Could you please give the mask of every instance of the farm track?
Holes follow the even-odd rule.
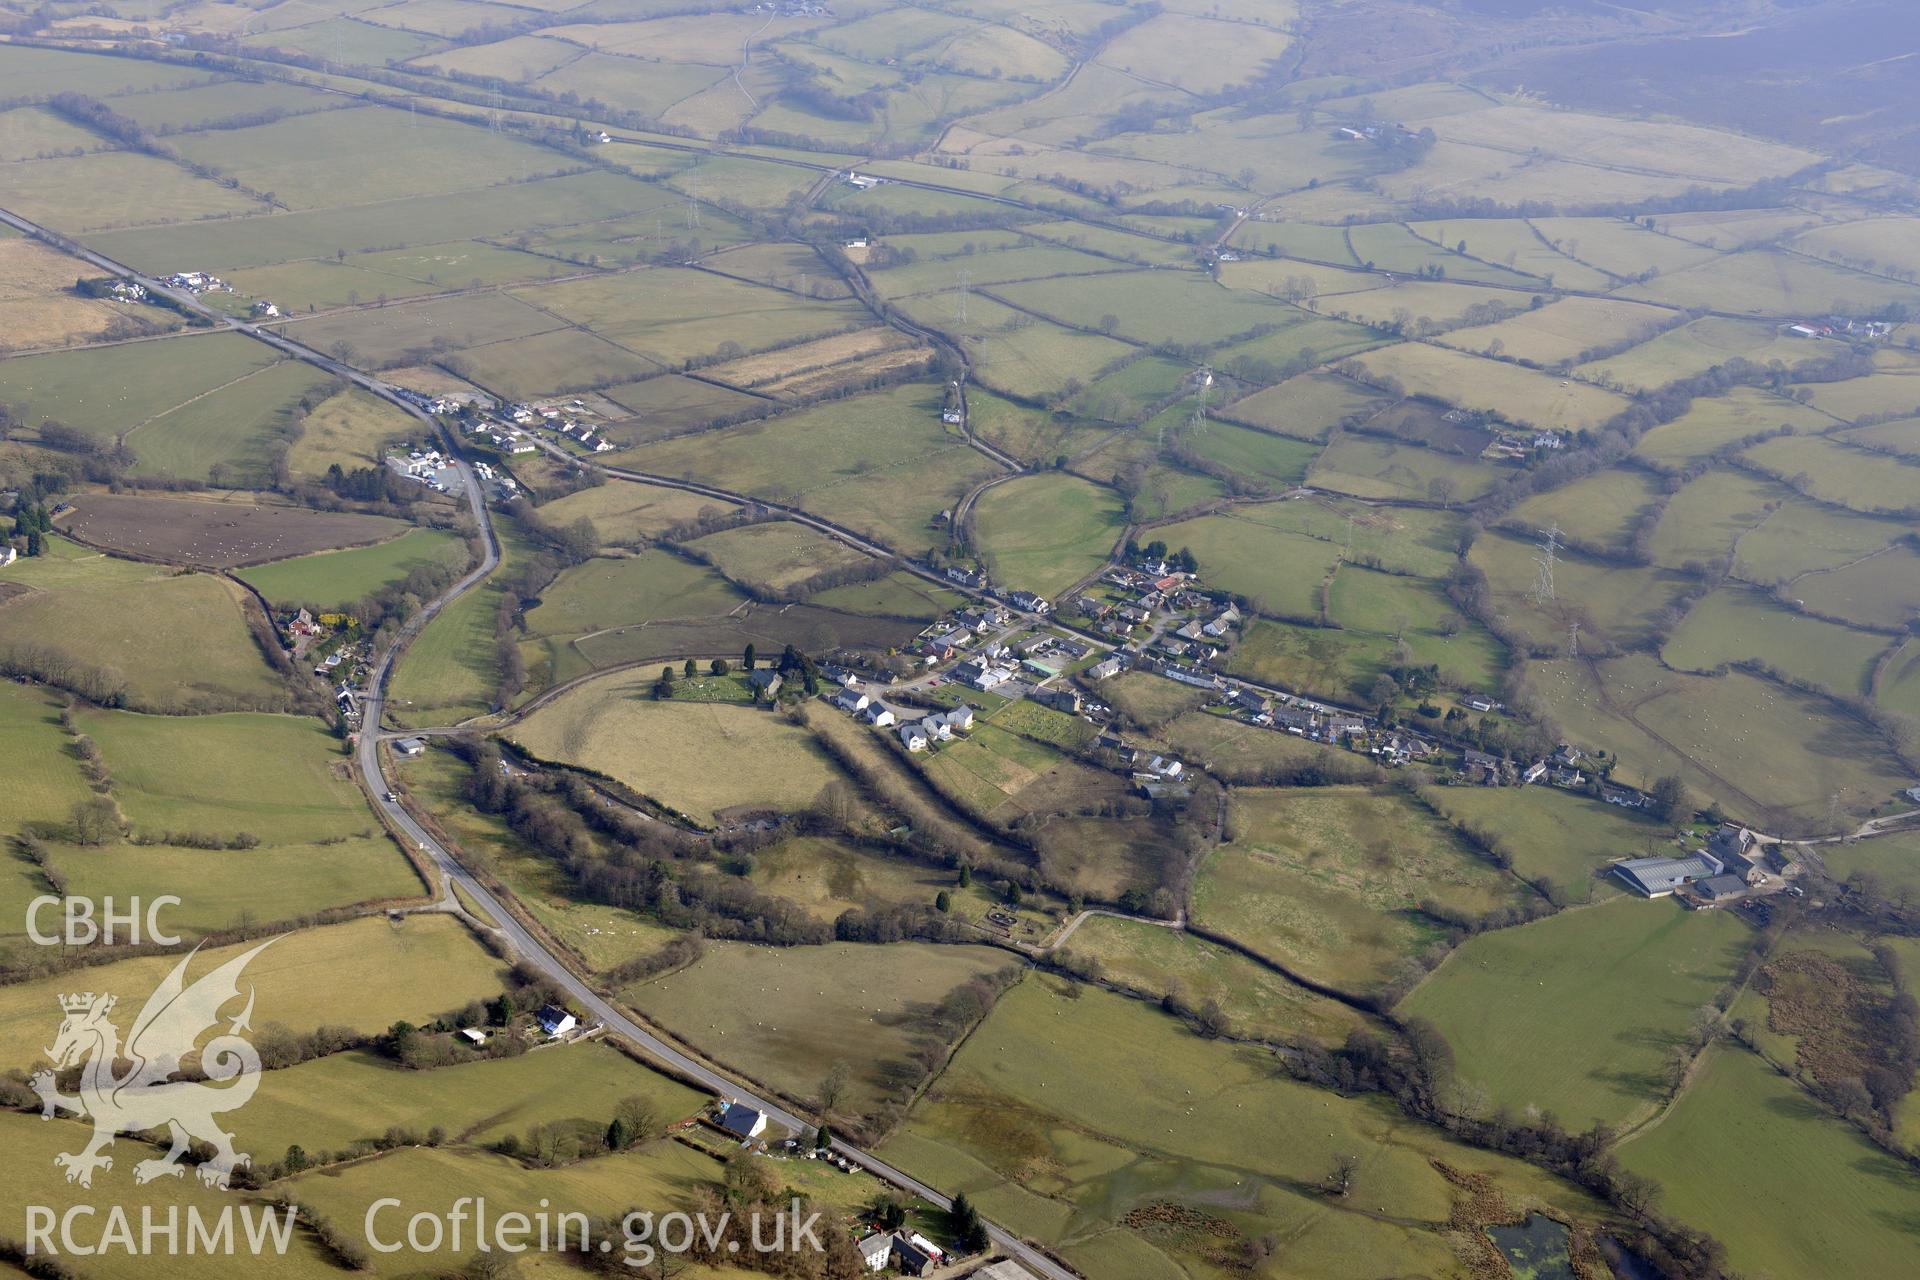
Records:
[[[275,333],[208,312],[192,295],[183,295],[159,282],[1,208],[0,222],[52,244],[116,276],[136,280],[233,329],[360,386],[403,409],[445,440],[465,481],[466,501],[483,540],[482,560],[442,593],[411,616],[374,664],[363,701],[363,727],[354,753],[358,771],[385,822],[414,844],[441,874],[446,896],[457,887],[498,922],[497,933],[517,955],[547,976],[595,1019],[683,1077],[765,1112],[773,1120],[799,1133],[810,1127],[806,1119],[751,1091],[643,1027],[581,979],[558,953],[537,937],[431,833],[398,803],[383,798],[394,793],[378,749],[386,692],[397,658],[435,617],[491,575],[501,562],[500,545],[477,477],[447,428],[377,379]],[[945,1210],[952,1203],[946,1195],[876,1157],[835,1138],[832,1148],[885,1182],[919,1196]],[[1076,1273],[1005,1229],[989,1224],[992,1241],[1046,1280],[1075,1280]],[[673,487],[692,487],[676,480]]]

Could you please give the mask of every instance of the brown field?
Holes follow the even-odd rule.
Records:
[[[75,498],[73,513],[62,521],[62,528],[77,538],[106,550],[177,564],[220,569],[240,567],[337,548],[367,545],[398,535],[410,527],[401,521],[379,516],[324,512],[275,503],[248,493],[211,491],[191,496],[155,496],[95,493]]]
[[[106,337],[129,337],[179,327],[168,312],[149,306],[88,299],[71,292],[76,279],[97,273],[83,263],[25,236],[0,239],[0,350],[26,350]]]

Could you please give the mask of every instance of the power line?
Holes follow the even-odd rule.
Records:
[[[1550,528],[1540,544],[1541,556],[1534,558],[1538,569],[1535,585],[1529,596],[1535,604],[1556,599],[1554,572],[1557,559],[1559,531],[1556,521]]]
[[[970,274],[967,270],[961,269],[956,272],[956,303],[955,318],[957,322],[964,324],[967,320],[967,303]]]

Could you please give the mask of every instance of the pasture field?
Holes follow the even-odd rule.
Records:
[[[1870,877],[1889,895],[1905,894],[1909,899],[1920,892],[1920,840],[1913,832],[1895,832],[1868,840],[1832,844],[1821,849],[1820,857],[1831,875],[1844,883],[1858,876]]]
[[[1920,301],[1920,287],[1834,266],[1798,255],[1765,249],[1720,255],[1701,265],[1662,275],[1645,284],[1629,286],[1619,296],[1686,308],[1705,308],[1773,319],[1791,319],[1809,315],[1874,313],[1892,304],[1912,305]]]
[[[738,280],[711,272],[674,268],[656,268],[520,290],[514,295],[535,307],[592,331],[665,367],[719,352],[730,343],[737,350],[756,351],[863,325],[867,318],[865,309],[848,300],[815,299]]]
[[[1904,419],[1867,427],[1860,427],[1836,433],[1834,438],[1865,448],[1888,451],[1909,459],[1920,458],[1920,419]]]
[[[736,609],[745,598],[712,569],[659,549],[632,556],[591,559],[564,571],[541,596],[540,603],[527,611],[524,621],[525,634],[535,637],[577,636],[664,619],[724,615]]]
[[[926,1011],[960,985],[1016,962],[1009,954],[985,947],[903,943],[882,947],[840,943],[794,949],[715,941],[693,966],[620,989],[620,998],[657,1023],[671,1027],[700,1051],[793,1098],[813,1099],[831,1064],[844,1059],[853,1066],[845,1108],[856,1113],[872,1106],[887,1087],[890,1072],[930,1034],[921,1021]]]
[[[1187,426],[1193,412],[1186,404],[1176,404],[1142,427],[1143,434],[1164,422],[1172,435],[1197,456],[1225,469],[1230,474],[1257,479],[1273,490],[1284,490],[1302,482],[1320,450],[1309,442],[1225,422],[1209,421],[1197,427]]]
[[[943,790],[972,814],[1011,821],[1027,814],[1076,813],[1118,800],[1128,789],[1116,775],[1079,763],[1049,745],[986,722],[977,724],[966,739],[945,744],[924,763],[926,773]]]
[[[1841,569],[1810,575],[1794,582],[1792,590],[1813,611],[1863,625],[1890,629],[1906,627],[1920,610],[1920,554],[1908,545],[1900,545]]]
[[[459,922],[448,916],[428,914],[401,918],[370,917],[339,924],[300,930],[271,942],[247,967],[245,979],[257,989],[256,1025],[279,1023],[299,1032],[323,1025],[345,1026],[367,1035],[383,1032],[398,1018],[424,1023],[473,999],[491,999],[501,991],[501,967]],[[71,990],[72,974],[59,974],[13,984],[0,991],[0,1061],[31,1069],[39,1061],[56,995]],[[163,953],[112,962],[88,970],[93,989],[135,994],[150,992],[181,957]],[[195,959],[189,974],[195,977],[261,943],[256,942],[208,949]],[[404,984],[389,980],[395,972],[408,975]]]
[[[711,422],[763,406],[765,402],[749,395],[675,374],[664,374],[606,388],[601,395],[636,416],[631,419],[610,423],[604,433],[616,443],[631,445],[699,429]]]
[[[1493,488],[1504,472],[1487,462],[1373,437],[1345,434],[1335,437],[1309,469],[1306,483],[1358,498],[1389,499],[1395,498],[1441,502],[1471,501]]]
[[[17,161],[0,166],[0,203],[20,216],[70,233],[90,233],[153,224],[227,219],[237,215],[267,212],[263,204],[252,196],[195,175],[180,165],[149,155],[125,151],[100,151],[89,155]]]
[[[955,287],[957,263],[963,264],[971,286],[995,288],[1025,282],[1047,282],[1070,276],[1097,275],[1127,271],[1127,264],[1053,244],[1028,242],[989,248],[960,258],[934,257],[872,270],[873,285],[880,295],[890,299],[949,291]],[[1126,278],[1137,279],[1136,275],[1128,273]]]
[[[71,51],[11,45],[0,51],[0,74],[5,76],[13,94],[41,98],[69,88],[78,80],[83,80],[92,92],[102,96],[125,93],[145,93],[209,83],[215,78],[202,70],[134,59],[91,56]]]
[[[455,534],[418,527],[377,545],[351,550],[330,551],[278,561],[249,569],[238,575],[272,601],[316,605],[330,609],[350,605],[387,586],[400,582],[415,570],[432,567],[461,568],[467,563],[466,547]]]
[[[1280,504],[1266,504],[1237,510],[1233,514],[1213,515],[1154,529],[1152,537],[1166,541],[1171,548],[1192,550],[1206,583],[1246,597],[1258,612],[1297,618],[1317,618],[1321,612],[1321,589],[1344,554],[1340,544],[1264,523],[1250,517],[1247,512],[1266,512]]]
[[[106,687],[120,689],[128,705],[164,712],[284,705],[288,691],[264,661],[242,613],[249,603],[238,587],[206,575],[169,576],[163,571],[91,555],[63,559],[58,567],[59,583],[0,602],[0,650],[59,654],[81,670],[99,673]],[[11,580],[37,586],[49,579],[10,571]],[[27,664],[46,675],[48,659]]]
[[[237,271],[228,280],[239,294],[273,301],[283,314],[402,300],[454,290],[538,280],[570,269],[552,259],[471,241],[403,249],[349,253],[337,258],[305,259]]]
[[[1815,410],[1757,388],[1736,387],[1723,395],[1699,398],[1679,418],[1649,430],[1635,446],[1635,453],[1662,470],[1678,470],[1756,435],[1778,432],[1782,427],[1816,431],[1831,428],[1831,420]]]
[[[1589,653],[1609,644],[1628,648],[1653,636],[1663,611],[1682,597],[1693,584],[1675,572],[1654,568],[1616,566],[1565,549],[1558,555],[1555,571],[1556,594],[1552,599],[1536,598],[1538,547],[1531,541],[1492,531],[1476,540],[1466,559],[1486,574],[1499,620],[1534,644],[1551,649],[1565,643],[1571,623],[1581,624],[1582,644]]]
[[[1123,714],[1150,731],[1155,731],[1168,722],[1202,706],[1208,700],[1205,691],[1151,673],[1128,671],[1100,685],[1101,696]]]
[[[1069,749],[1082,745],[1096,736],[1097,730],[1084,720],[1064,712],[1045,707],[1028,699],[1009,702],[985,718],[996,726],[1052,746]]]
[[[1647,548],[1653,563],[1669,568],[1681,568],[1689,564],[1703,565],[1729,560],[1741,538],[1768,518],[1775,507],[1793,496],[1784,487],[1740,469],[1718,468],[1705,472],[1676,491],[1654,528]]]
[[[1499,355],[1544,366],[1567,366],[1578,363],[1586,352],[1618,343],[1644,341],[1677,317],[1674,312],[1641,304],[1609,299],[1570,297],[1494,324],[1453,331],[1438,339],[1445,345],[1481,355]]]
[[[489,710],[500,678],[494,631],[501,591],[497,582],[531,551],[511,526],[496,526],[500,533],[501,563],[490,580],[451,603],[424,627],[397,661],[390,684],[387,714],[399,724],[410,726],[452,723]]]
[[[1719,256],[1714,250],[1648,229],[1629,219],[1599,217],[1546,217],[1527,220],[1537,233],[1558,251],[1620,278],[1636,277],[1650,270],[1668,274],[1710,261]]]
[[[1865,513],[1897,514],[1920,508],[1920,466],[1818,437],[1790,436],[1764,441],[1745,450],[1742,457],[1766,472],[1784,479],[1818,500]]]
[[[1511,855],[1514,872],[1530,882],[1548,881],[1564,901],[1574,903],[1601,902],[1621,893],[1616,881],[1605,875],[1606,864],[1620,857],[1644,855],[1668,837],[1668,831],[1648,816],[1550,787],[1530,786],[1522,788],[1443,787],[1430,789],[1424,795],[1459,826],[1496,836]]]
[[[1122,499],[1113,491],[1061,471],[1017,479],[989,488],[978,497],[970,513],[974,544],[996,581],[1006,587],[1027,589],[1050,599],[1100,569],[1112,552],[1125,522]]]
[[[455,1142],[480,1144],[545,1123],[582,1122],[601,1132],[624,1098],[644,1098],[665,1126],[700,1111],[707,1096],[637,1063],[606,1042],[589,1042],[491,1060],[479,1058],[427,1072],[407,1071],[375,1052],[356,1049],[263,1074],[255,1098],[235,1117],[237,1141],[264,1161],[277,1160],[289,1145],[299,1144],[309,1152],[343,1150],[358,1141],[377,1141],[394,1125],[422,1134],[438,1126]]]
[[[1613,1128],[1647,1116],[1664,1098],[1663,1066],[1667,1053],[1683,1040],[1695,1014],[1730,977],[1753,938],[1752,930],[1730,911],[1689,912],[1673,901],[1622,898],[1473,938],[1452,953],[1399,1007],[1402,1015],[1430,1018],[1454,1048],[1459,1078],[1486,1091],[1489,1107],[1551,1111],[1573,1132],[1597,1122]]]
[[[838,773],[805,732],[767,711],[722,703],[653,702],[650,691],[655,673],[615,675],[580,686],[544,706],[510,732],[513,741],[541,759],[576,765],[613,777],[630,788],[703,824],[712,824],[730,811],[770,807],[785,810],[806,806]]]
[[[560,329],[521,339],[502,340],[468,348],[456,358],[455,366],[476,383],[509,400],[528,400],[543,396],[592,389],[658,373],[661,365],[582,329]]]
[[[352,777],[350,764],[339,740],[312,718],[249,713],[190,716],[157,716],[118,711],[86,711],[78,717],[83,730],[95,739],[114,781],[114,793],[121,809],[138,833],[204,832],[224,837],[248,830],[266,843],[310,843],[341,836],[372,834],[378,827]]]
[[[308,843],[275,843],[248,850],[206,850],[164,845],[111,844],[101,847],[50,846],[51,862],[74,895],[123,901],[135,897],[148,903],[168,893],[183,900],[164,914],[166,928],[190,936],[301,918],[322,911],[367,903],[422,902],[427,888],[398,848],[386,836],[355,836]]]
[[[1214,354],[1215,362],[1251,382],[1271,382],[1287,373],[1339,360],[1391,341],[1375,329],[1300,312],[1284,320],[1284,327],[1218,349]]]
[[[1172,84],[1198,95],[1216,92],[1254,78],[1269,62],[1279,58],[1291,44],[1291,38],[1282,31],[1169,12],[1132,27],[1108,44],[1099,57],[1105,65],[1132,73],[1146,81]]]
[[[180,497],[102,492],[75,496],[71,514],[62,517],[61,528],[107,551],[174,563],[221,569],[306,555],[331,548],[370,545],[408,532],[409,526],[397,519],[344,512],[325,512],[263,500],[252,494],[212,492]]]
[[[1186,389],[1193,372],[1187,364],[1166,357],[1149,355],[1130,361],[1096,380],[1072,400],[1071,406],[1075,413],[1110,422],[1129,423],[1138,421]],[[977,407],[970,396],[969,405],[970,423],[979,434],[982,425],[971,421],[977,414]]]
[[[1247,626],[1243,641],[1234,652],[1228,669],[1234,674],[1328,698],[1363,700],[1371,696],[1372,685],[1394,661],[1395,643],[1390,637],[1332,628],[1257,619]]]
[[[93,1130],[89,1121],[63,1118],[47,1124],[36,1115],[10,1112],[0,1116],[0,1137],[14,1154],[0,1183],[0,1194],[15,1204],[63,1205],[72,1203],[73,1192],[55,1156],[80,1150]],[[189,1178],[160,1178],[136,1188],[131,1174],[115,1169],[95,1183],[95,1194],[113,1194],[134,1222],[145,1208],[153,1211],[155,1223],[168,1222],[170,1212],[184,1224],[196,1209],[210,1223],[227,1206],[235,1210],[237,1238],[245,1239],[237,1223],[247,1221],[243,1214],[264,1217],[273,1210],[265,1194],[244,1192],[213,1193]],[[178,1256],[153,1256],[115,1249],[94,1258],[89,1273],[107,1280],[187,1280],[196,1275],[211,1280],[240,1280],[261,1270],[261,1259],[239,1248],[225,1253],[210,1250],[188,1258],[183,1243]],[[295,1230],[285,1253],[274,1257],[274,1269],[289,1280],[327,1280],[338,1273],[338,1264],[316,1241]],[[51,1026],[47,1011],[58,1014],[54,991],[47,991],[33,1020]],[[135,1147],[124,1141],[116,1149],[130,1166]],[[37,1030],[41,1043],[47,1035]]]
[[[1455,1259],[1437,1230],[1452,1213],[1452,1191],[1430,1161],[1490,1175],[1500,1194],[1524,1204],[1552,1203],[1561,1215],[1593,1212],[1577,1197],[1517,1162],[1455,1145],[1435,1131],[1410,1123],[1378,1097],[1347,1099],[1292,1082],[1252,1050],[1202,1039],[1143,1003],[1094,989],[1067,999],[1067,985],[1031,977],[1008,993],[901,1127],[880,1146],[882,1157],[943,1188],[964,1192],[993,1219],[1053,1246],[1087,1273],[1124,1278],[1206,1273],[1213,1252],[1268,1233],[1285,1236],[1285,1258],[1249,1273],[1265,1280],[1296,1273],[1340,1278],[1385,1274],[1445,1274]],[[1313,1191],[1337,1155],[1354,1156],[1367,1203],[1396,1205],[1393,1222]],[[1198,1211],[1206,1215],[1206,1234],[1157,1230],[1150,1223]],[[1251,1173],[1262,1182],[1256,1195],[1231,1194]],[[1075,1085],[1091,1077],[1106,1082],[1099,1090]]]
[[[903,300],[899,310],[916,322],[936,328],[956,339],[967,353],[979,380],[987,387],[1023,400],[1041,400],[1064,391],[1070,384],[1087,385],[1118,362],[1136,354],[1139,348],[1114,338],[1071,329],[1032,317],[980,293],[969,296],[966,322],[958,322],[954,299],[944,294]]]
[[[743,388],[783,388],[803,377],[852,363],[864,368],[868,358],[885,356],[894,352],[919,350],[910,338],[896,330],[877,325],[731,360],[705,368],[701,374]]]
[[[1422,508],[1393,508],[1365,504],[1318,494],[1310,499],[1237,506],[1234,517],[1285,532],[1297,533],[1346,548],[1351,562],[1391,572],[1438,578],[1451,574],[1466,523],[1455,513]]]
[[[177,136],[172,143],[184,158],[238,180],[245,188],[270,193],[284,206],[296,211],[458,191],[547,174],[561,167],[550,152],[510,137],[457,122],[381,106],[354,106],[339,110],[292,116],[261,125]]]
[[[373,246],[450,243],[473,238],[513,238],[515,233],[537,226],[549,230],[600,221],[655,202],[652,190],[631,177],[597,170],[488,189],[484,200],[463,192],[350,207],[140,228],[89,237],[90,245],[120,261],[158,271],[178,269],[173,265],[186,260],[221,274],[297,259],[314,259]]]
[[[1617,1153],[1625,1167],[1660,1183],[1659,1207],[1728,1242],[1728,1263],[1750,1273],[1785,1275],[1809,1271],[1872,1274],[1911,1254],[1913,1245],[1910,1207],[1920,1190],[1911,1171],[1878,1151],[1755,1055],[1731,1044],[1714,1048],[1681,1098],[1665,1116],[1621,1145]]]
[[[1470,850],[1445,823],[1399,797],[1358,788],[1338,787],[1303,791],[1239,789],[1231,794],[1229,822],[1232,839],[1206,858],[1193,891],[1194,919],[1300,975],[1358,995],[1388,983],[1417,951],[1443,934],[1442,926],[1419,909],[1426,900],[1471,917],[1517,902],[1525,892],[1518,882]]]
[[[1430,281],[1415,281],[1382,288],[1337,294],[1308,304],[1315,312],[1375,327],[1377,336],[1380,330],[1398,331],[1415,326],[1422,332],[1430,326],[1445,326],[1463,323],[1471,311],[1481,321],[1497,318],[1475,308],[1492,309],[1508,316],[1524,310],[1523,296],[1504,290],[1491,290],[1473,285]]]
[[[179,318],[161,308],[83,298],[72,291],[75,280],[89,273],[87,265],[23,235],[0,238],[0,352],[59,346],[91,340],[154,334],[182,326]],[[7,113],[0,113],[0,125],[4,125]]]
[[[1877,705],[1908,715],[1920,715],[1920,647],[1911,640],[1899,641],[1875,675],[1873,696]]]
[[[1839,825],[1882,805],[1907,776],[1878,733],[1828,700],[1735,671],[1714,678],[1667,671],[1648,656],[1632,655],[1593,663],[1535,663],[1527,681],[1566,733],[1578,741],[1606,742],[1619,762],[1615,777],[1647,785],[1664,774],[1677,773],[1696,793],[1713,798],[1748,822],[1788,834],[1828,830],[1832,805]]]
[[[636,448],[630,455],[634,466],[659,474],[690,475],[737,492],[796,503],[812,513],[841,523],[904,552],[927,547],[933,536],[930,522],[978,481],[994,473],[995,465],[965,446],[939,419],[939,392],[919,383],[906,385],[727,429],[724,434],[662,441]]]
[[[1363,782],[1379,778],[1379,771],[1368,761],[1355,754],[1273,730],[1251,726],[1226,716],[1195,710],[1181,715],[1155,729],[1156,738],[1188,761],[1229,782],[1253,783],[1306,774],[1336,781]]]
[[[319,399],[329,380],[325,374],[305,363],[285,361],[250,375],[131,428],[124,438],[135,455],[135,474],[225,484],[248,482],[262,488],[271,482],[274,447],[295,429],[300,403]]]
[[[361,367],[386,368],[414,362],[433,353],[529,337],[564,327],[565,322],[503,293],[491,292],[468,296],[399,303],[383,307],[343,311],[290,322],[282,328],[288,336],[317,349],[338,355],[344,348]]]
[[[1198,1007],[1215,1000],[1226,1016],[1233,1035],[1281,1041],[1307,1040],[1329,1045],[1343,1043],[1350,1032],[1366,1024],[1362,1015],[1347,1006],[1315,994],[1235,952],[1180,931],[1139,920],[1093,914],[1073,930],[1066,949],[1076,962],[1097,961],[1101,978],[1160,998],[1173,993]]]
[[[386,446],[417,434],[420,424],[400,409],[355,387],[324,399],[301,419],[299,433],[289,448],[286,461],[290,474],[305,479],[321,479],[334,464],[349,472],[380,463]]]
[[[114,98],[109,104],[114,111],[133,119],[150,130],[188,130],[203,128],[266,112],[292,114],[332,109],[343,104],[339,98],[314,89],[271,81],[223,80],[192,87],[133,93]],[[87,78],[94,82],[101,69],[96,67]]]
[[[133,427],[205,393],[276,363],[278,355],[270,348],[239,335],[192,335],[147,342],[0,359],[0,398],[20,420],[33,424],[47,418],[103,438],[114,438]]]
[[[589,487],[542,505],[542,515],[546,520],[564,527],[583,519],[589,523],[603,548],[633,546],[708,512],[717,513],[734,509],[732,505],[696,494],[632,481],[609,479],[603,484]]]
[[[1347,234],[1355,257],[1371,268],[1412,276],[1435,266],[1454,278],[1510,285],[1524,288],[1539,283],[1532,278],[1488,262],[1479,261],[1423,239],[1402,223],[1372,223],[1350,226]]]
[[[1793,250],[1839,262],[1857,265],[1871,263],[1877,266],[1891,266],[1911,271],[1920,271],[1920,221],[1910,218],[1872,218],[1837,224],[1819,225],[1790,241]]]
[[[1336,626],[1371,634],[1405,646],[1416,665],[1438,665],[1442,679],[1458,689],[1483,689],[1497,686],[1504,664],[1504,647],[1479,624],[1460,615],[1439,584],[1391,575],[1352,565],[1342,565],[1336,570],[1328,591],[1328,617]]]
[[[1709,315],[1663,333],[1623,353],[1578,366],[1579,376],[1632,391],[1654,389],[1740,358],[1763,366],[1777,359],[1790,365],[1822,356],[1820,346],[1782,335],[1778,325],[1770,321],[1753,321]],[[1749,389],[1735,389],[1734,397]]]
[[[1733,565],[1736,574],[1762,586],[1793,583],[1803,575],[1840,570],[1893,546],[1905,534],[1902,523],[1863,515],[1789,495],[1754,528],[1739,538]]]
[[[1554,378],[1546,374],[1422,343],[1404,343],[1361,354],[1354,360],[1374,378],[1390,378],[1409,394],[1430,396],[1450,404],[1487,413],[1522,425],[1559,430],[1574,430],[1597,427],[1624,409],[1628,402],[1619,395],[1585,383]]]
[[[1109,273],[994,287],[990,292],[1000,299],[1080,329],[1109,332],[1126,339],[1152,345],[1175,343],[1212,345],[1268,327],[1291,323],[1297,315],[1290,307],[1243,290],[1226,289],[1200,273],[1157,270]]]
[[[850,569],[868,563],[868,557],[838,541],[804,525],[782,520],[745,526],[698,538],[686,546],[705,558],[726,578],[757,594],[784,593],[808,581],[816,574],[827,570]]]
[[[817,606],[857,614],[930,621],[942,614],[962,606],[967,597],[904,572],[897,572],[875,581],[832,588],[815,594],[809,602]]]
[[[72,753],[69,737],[59,722],[65,696],[38,686],[7,682],[0,685],[0,752],[14,762],[4,800],[0,802],[0,826],[11,834],[35,823],[66,823],[73,805],[91,795]]]
[[[1555,526],[1574,544],[1606,551],[1624,550],[1639,517],[1661,494],[1658,479],[1639,469],[1608,468],[1522,502],[1511,511],[1509,520],[1533,532],[1543,532]]]
[[[1454,222],[1414,222],[1407,224],[1418,236],[1444,244],[1456,244],[1465,237],[1470,255],[1535,277],[1563,288],[1599,292],[1613,288],[1620,280],[1602,270],[1581,263],[1552,246],[1524,219],[1464,219]]]
[[[1681,671],[1709,672],[1729,662],[1754,661],[1847,699],[1864,695],[1877,660],[1889,649],[1888,636],[1863,632],[1815,618],[1795,614],[1760,594],[1746,589],[1722,587],[1697,603],[1660,651],[1663,660]]]
[[[349,18],[341,17],[281,29],[256,32],[241,41],[245,45],[277,49],[322,59],[343,58],[352,62],[378,66],[401,61],[435,47],[441,42],[430,37]]]
[[[1734,250],[1761,247],[1803,230],[1821,225],[1819,217],[1810,211],[1795,209],[1763,209],[1677,213],[1658,219],[1655,226],[1661,233],[1703,244],[1710,248]]]

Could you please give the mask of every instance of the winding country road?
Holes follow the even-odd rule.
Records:
[[[363,726],[355,751],[356,767],[385,820],[441,873],[446,890],[456,887],[498,921],[498,933],[516,955],[555,983],[588,1016],[690,1080],[766,1113],[771,1120],[798,1133],[810,1125],[805,1118],[750,1090],[653,1034],[592,989],[507,909],[498,897],[461,865],[449,850],[397,803],[384,798],[394,792],[378,748],[387,688],[398,655],[427,624],[498,568],[499,545],[480,483],[470,464],[454,454],[465,483],[465,496],[484,544],[482,560],[438,597],[414,614],[378,658],[363,697]],[[377,379],[279,334],[214,312],[189,293],[180,291],[1,208],[0,222],[41,239],[114,275],[134,281],[224,325],[349,381],[398,406],[442,436],[449,435],[443,426]],[[862,1150],[835,1139],[833,1150],[886,1182],[945,1208],[952,1202],[934,1188]],[[1002,1228],[987,1223],[993,1245],[1045,1280],[1077,1280],[1077,1274]],[[856,534],[834,528],[835,536],[858,539]],[[662,478],[656,482],[695,487]]]

